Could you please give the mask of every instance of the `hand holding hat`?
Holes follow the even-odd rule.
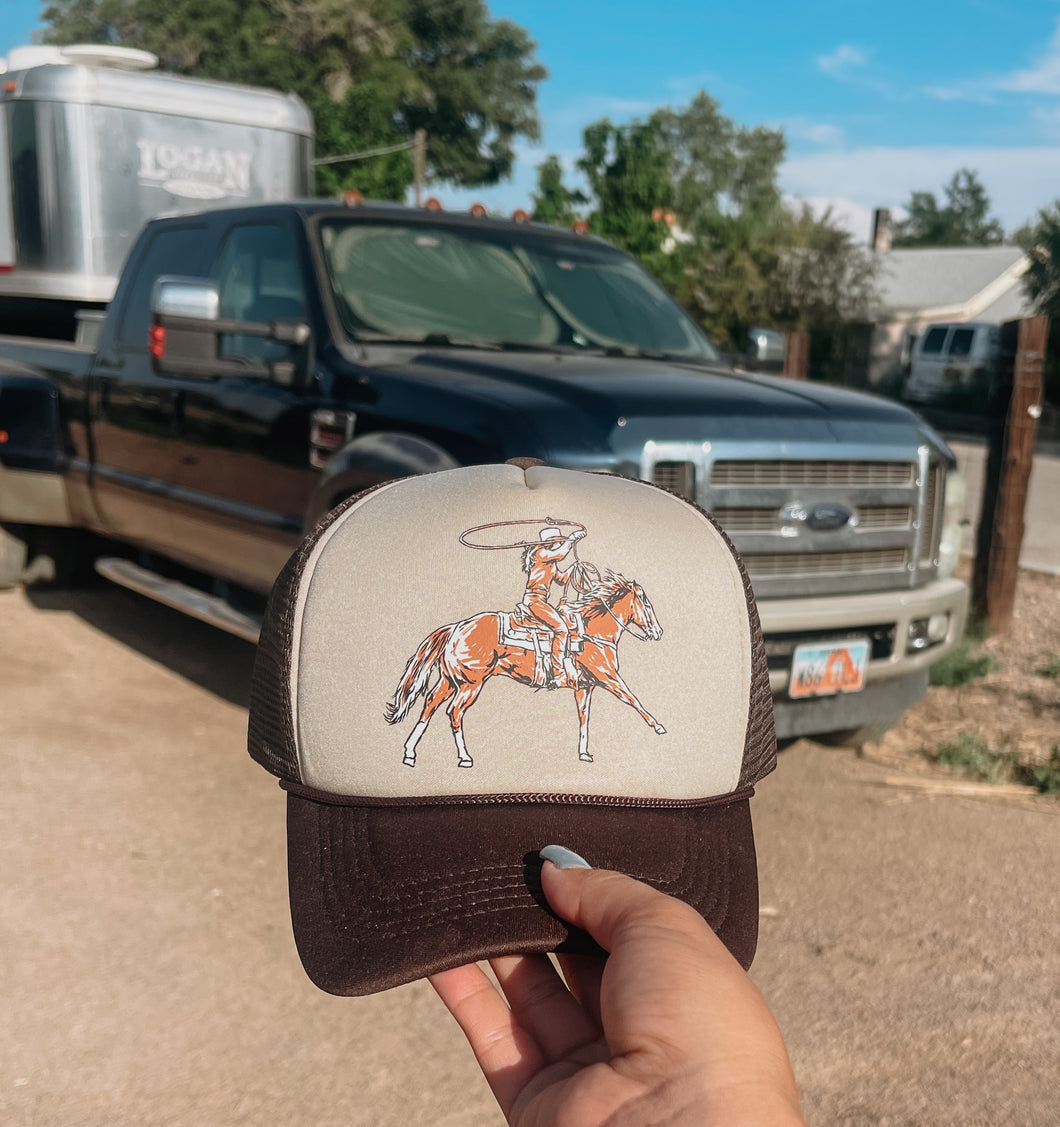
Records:
[[[578,856],[551,846],[541,854],[573,868],[545,865],[541,880],[550,904],[563,918],[587,930],[610,955],[608,961],[561,956],[566,985],[548,958],[514,956],[491,961],[501,990],[496,989],[479,966],[468,965],[432,976],[432,984],[463,1030],[511,1127],[561,1123],[582,1126],[655,1123],[779,1127],[802,1124],[794,1079],[780,1032],[760,993],[701,917],[682,903],[622,874],[586,869]]]

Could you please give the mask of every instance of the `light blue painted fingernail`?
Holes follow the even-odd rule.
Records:
[[[548,845],[540,850],[539,854],[542,859],[551,862],[561,869],[581,868],[586,869],[592,869],[591,865],[577,853],[560,845]]]

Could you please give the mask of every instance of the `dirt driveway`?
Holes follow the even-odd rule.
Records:
[[[359,1001],[319,994],[303,976],[290,938],[285,888],[282,793],[244,753],[250,646],[105,585],[76,595],[0,593],[0,696],[5,777],[0,806],[3,881],[0,887],[0,1122],[28,1127],[151,1127],[497,1125],[501,1120],[455,1029],[422,983]],[[1057,1015],[1060,1011],[1060,805],[1054,800],[989,801],[908,794],[880,784],[890,770],[861,757],[803,742],[788,749],[754,801],[762,877],[762,936],[754,972],[787,1035],[811,1125],[1056,1125]]]

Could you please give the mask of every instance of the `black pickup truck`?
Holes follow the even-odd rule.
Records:
[[[916,415],[893,403],[816,384],[737,373],[724,364],[696,326],[631,258],[593,236],[530,223],[384,205],[310,201],[213,210],[150,222],[132,250],[95,346],[0,337],[0,585],[72,576],[86,547],[106,576],[253,639],[259,603],[305,528],[342,499],[388,477],[527,455],[567,467],[641,477],[693,497],[725,526],[745,559],[763,617],[780,735],[835,733],[861,739],[882,730],[925,691],[929,664],[955,646],[963,630],[968,592],[953,576],[960,536],[946,502],[954,461],[944,443]]]

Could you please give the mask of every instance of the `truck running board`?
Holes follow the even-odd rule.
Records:
[[[126,559],[115,557],[101,557],[95,561],[95,570],[106,579],[255,644],[259,637],[261,622],[259,618],[237,611],[222,597],[212,596],[183,583],[167,578]]]

